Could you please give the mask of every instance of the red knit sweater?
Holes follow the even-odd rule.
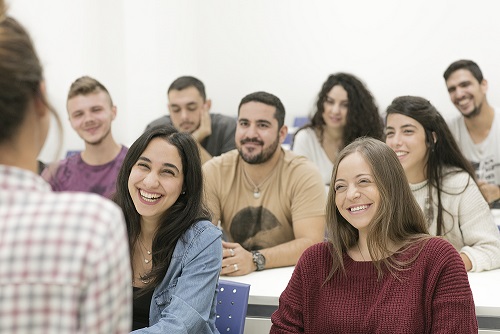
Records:
[[[356,262],[344,253],[345,276],[342,272],[337,272],[332,279],[323,285],[331,267],[332,260],[327,243],[321,243],[313,246],[304,252],[298,263],[287,287],[280,297],[278,310],[271,316],[273,324],[271,333],[403,333],[473,333],[477,334],[478,330],[473,299],[464,265],[457,251],[445,239],[433,238],[427,241],[420,254],[408,270],[397,272],[401,282],[389,273],[384,274],[383,278],[378,280],[376,270],[372,262]],[[410,258],[421,247],[413,247],[396,257],[401,260]]]

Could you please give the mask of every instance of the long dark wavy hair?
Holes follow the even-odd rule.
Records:
[[[343,159],[352,154],[357,152],[361,154],[371,169],[375,184],[380,194],[380,202],[376,213],[369,225],[367,240],[368,247],[373,263],[377,270],[379,278],[383,276],[385,269],[397,277],[397,272],[403,270],[415,260],[419,253],[405,262],[395,260],[390,249],[390,243],[402,246],[398,252],[402,252],[409,247],[429,238],[425,219],[422,211],[411,192],[405,173],[394,151],[382,141],[366,137],[361,137],[349,144],[340,152],[334,165],[327,203],[326,213],[327,231],[328,240],[331,245],[331,252],[333,260],[332,268],[326,280],[330,280],[337,271],[345,272],[343,254],[357,243],[359,238],[359,232],[340,214],[335,201],[336,194],[335,185],[339,165]]]
[[[447,212],[443,207],[441,197],[442,191],[442,182],[445,176],[451,173],[457,173],[463,171],[467,172],[474,183],[476,180],[475,172],[469,161],[464,157],[443,117],[429,101],[421,97],[411,96],[402,96],[394,99],[391,104],[387,107],[386,114],[386,119],[391,114],[400,114],[412,118],[422,125],[425,131],[425,143],[427,147],[427,161],[424,168],[425,176],[430,184],[429,191],[429,209],[432,210],[433,206],[433,201],[431,187],[433,187],[437,190],[437,235],[441,235],[445,234],[444,227],[443,212]],[[426,213],[428,219],[432,220],[434,214],[433,211]]]
[[[125,217],[128,233],[131,259],[141,231],[141,217],[134,205],[128,189],[128,181],[132,168],[136,163],[151,141],[155,138],[160,138],[176,147],[181,158],[184,177],[183,191],[177,200],[160,218],[160,223],[153,239],[152,248],[152,271],[142,278],[151,282],[141,291],[141,295],[155,288],[163,279],[170,264],[174,249],[181,236],[196,222],[203,219],[211,220],[209,212],[205,207],[202,200],[203,194],[203,181],[200,156],[198,148],[194,140],[190,134],[179,132],[172,126],[158,126],[145,131],[133,144],[128,151],[118,175],[116,186],[116,192],[113,199],[122,209]]]
[[[351,74],[345,73],[337,73],[329,76],[323,85],[316,101],[316,108],[311,117],[311,121],[296,132],[297,133],[303,129],[308,128],[312,128],[318,131],[319,135],[318,140],[322,144],[325,123],[323,117],[324,109],[324,105],[327,95],[334,86],[339,85],[346,90],[348,98],[348,110],[346,118],[346,124],[343,131],[343,136],[340,150],[347,145],[359,137],[366,136],[381,140],[384,140],[383,120],[379,114],[378,109],[373,96],[361,80]]]

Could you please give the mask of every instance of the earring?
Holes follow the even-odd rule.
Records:
[[[184,191],[180,194],[184,195],[186,192]]]

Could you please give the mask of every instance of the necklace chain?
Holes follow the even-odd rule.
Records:
[[[365,261],[366,261],[363,255],[359,246],[359,242],[357,243],[356,243],[358,250],[359,251],[361,256],[364,262]]]
[[[272,169],[263,181],[261,181],[257,186],[253,181],[248,175],[246,171],[244,165],[243,167],[243,172],[248,181],[249,181],[254,188],[253,193],[254,198],[256,199],[260,198],[261,195],[260,188],[272,175],[273,174],[273,170]]]
[[[144,253],[142,248],[144,248],[144,249],[149,256],[152,252],[146,248],[140,238],[138,238],[139,243],[141,247],[139,247],[139,249],[143,259],[142,267],[146,273],[148,269],[144,266],[150,264],[152,261],[152,257],[151,259],[147,259]],[[146,276],[139,274],[139,278],[142,283],[146,284],[150,283],[151,279]],[[135,279],[133,279],[132,283],[135,284]]]
[[[148,250],[143,243],[139,237],[138,239],[140,244],[144,249],[148,255],[151,255],[151,251]],[[141,248],[141,252],[143,256],[144,260],[144,261],[147,265],[152,259],[148,260],[144,255]]]

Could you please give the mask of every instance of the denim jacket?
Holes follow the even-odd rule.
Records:
[[[202,334],[219,333],[215,326],[217,285],[222,263],[222,253],[221,232],[210,222],[205,220],[193,224],[178,241],[173,253],[170,265],[163,280],[154,290],[150,307],[150,327],[137,330],[131,333],[146,334],[167,333],[171,334],[198,333]]]

